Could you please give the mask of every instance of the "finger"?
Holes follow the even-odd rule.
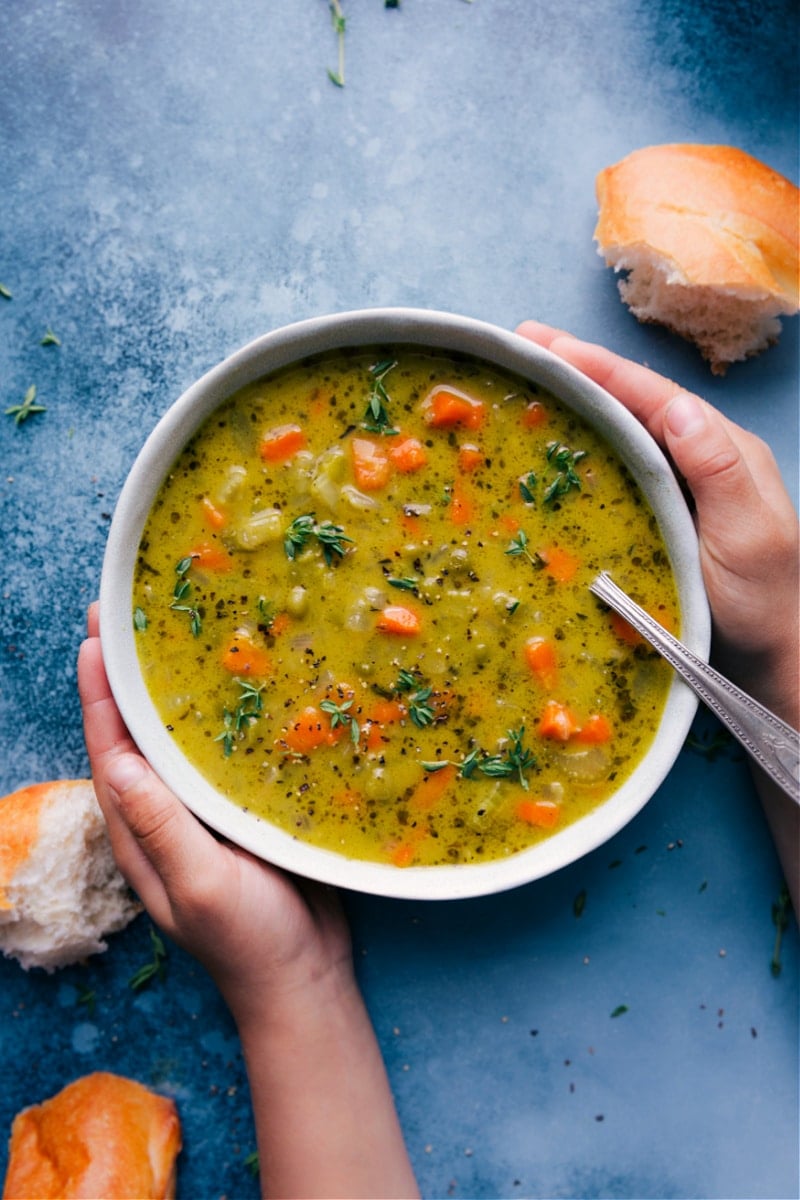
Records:
[[[643,423],[653,437],[663,446],[663,420],[666,407],[680,389],[678,384],[644,366],[626,359],[599,345],[582,341],[569,334],[538,322],[526,321],[518,327],[517,332],[547,349],[586,375],[618,400]]]
[[[99,636],[99,605],[97,601],[93,601],[88,607],[87,614],[87,633],[90,638]]]

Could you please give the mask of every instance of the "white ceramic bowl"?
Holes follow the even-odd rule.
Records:
[[[710,621],[693,523],[670,467],[649,434],[616,400],[550,353],[516,335],[474,320],[432,311],[398,308],[356,311],[302,321],[270,333],[243,347],[192,385],[166,412],[146,441],[121,492],[112,523],[103,568],[100,595],[101,641],[112,691],[133,738],[164,781],[198,817],[217,832],[264,859],[301,875],[362,892],[401,898],[451,899],[499,892],[550,874],[606,842],[638,813],[667,775],[681,748],[697,706],[694,694],[675,677],[660,726],[646,757],[612,797],[592,813],[531,848],[506,859],[478,864],[404,868],[356,860],[306,844],[241,808],[213,788],[186,759],[169,736],[149,696],[139,669],[132,619],[132,581],[140,537],[152,503],[164,476],[190,436],[216,407],[239,388],[275,370],[310,355],[342,347],[386,343],[413,344],[470,354],[544,386],[587,420],[614,445],[650,501],[668,548],[678,585],[683,639],[700,657],[708,656]]]

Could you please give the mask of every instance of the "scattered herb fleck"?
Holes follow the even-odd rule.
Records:
[[[329,68],[327,73],[330,81],[340,88],[345,88],[345,39],[346,21],[341,8],[340,0],[330,0],[329,7],[332,23],[337,38],[338,68],[335,72]]]
[[[629,1010],[628,1006],[624,1004],[619,1004],[610,1014],[610,1018],[616,1018],[628,1012]]]
[[[435,714],[433,707],[428,703],[432,695],[432,687],[424,685],[420,686],[421,680],[412,672],[405,670],[400,670],[394,689],[405,697],[409,715],[414,724],[419,728],[423,728],[433,722]]]
[[[243,1164],[252,1174],[254,1176],[258,1175],[260,1171],[259,1151],[253,1151],[244,1158]]]
[[[781,955],[782,937],[789,924],[789,916],[791,903],[788,887],[784,881],[781,887],[778,899],[772,906],[772,921],[776,928],[776,934],[770,966],[771,975],[776,978],[780,975],[782,970]]]
[[[79,988],[76,1003],[85,1006],[89,1015],[94,1015],[96,1002],[96,994],[93,989],[85,988]]]
[[[0,284],[0,297],[10,300],[12,298],[12,294],[8,287],[1,283]]]
[[[137,606],[134,611],[133,618],[134,629],[139,632],[146,630],[148,622],[145,611],[139,606]]]
[[[587,894],[585,889],[581,889],[575,897],[573,903],[573,913],[576,918],[580,918],[584,911],[586,906]]]
[[[15,425],[19,426],[32,415],[46,411],[46,406],[35,403],[37,392],[36,386],[31,384],[26,393],[23,402],[19,405],[13,405],[5,409],[5,415],[13,416]]]
[[[129,980],[129,985],[134,991],[138,991],[152,982],[155,977],[162,981],[166,978],[166,966],[167,954],[163,941],[152,925],[150,931],[150,938],[153,957],[150,961],[140,968]]]
[[[40,343],[43,346],[60,346],[61,342],[57,335],[48,327]]]
[[[735,740],[730,732],[722,728],[704,731],[700,736],[690,732],[684,743],[687,749],[703,757],[709,762],[713,762],[721,755],[727,754],[730,750],[736,748]]]

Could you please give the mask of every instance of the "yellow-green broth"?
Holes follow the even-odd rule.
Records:
[[[227,797],[301,839],[353,857],[404,865],[472,863],[511,855],[565,827],[606,800],[647,751],[664,707],[670,670],[588,593],[589,583],[603,568],[662,622],[677,630],[678,604],[667,552],[648,503],[611,448],[582,419],[537,386],[468,358],[397,346],[341,351],[308,360],[241,389],[208,418],[175,462],[156,498],[142,535],[133,588],[135,637],[146,684],[168,731],[198,770]]]

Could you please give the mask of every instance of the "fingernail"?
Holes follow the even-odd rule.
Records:
[[[105,782],[115,798],[123,794],[142,780],[147,771],[146,765],[142,759],[134,754],[126,753],[113,758],[105,769]]]
[[[705,427],[707,420],[703,403],[699,398],[687,392],[681,391],[670,402],[665,411],[665,421],[668,429],[675,437],[686,437],[696,435]]]

